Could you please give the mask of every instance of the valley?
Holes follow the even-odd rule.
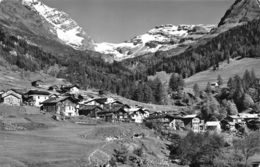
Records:
[[[215,25],[208,24],[182,24],[178,25],[168,24],[159,25],[122,43],[96,43],[80,25],[65,12],[48,6],[41,0],[0,0],[0,166],[15,167],[124,167],[216,167],[259,166],[260,130],[260,10],[259,0],[236,0]]]

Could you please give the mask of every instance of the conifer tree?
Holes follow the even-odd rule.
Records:
[[[165,91],[162,89],[164,89],[162,84],[160,80],[157,78],[156,81],[156,87],[154,91],[155,92],[154,94],[154,98],[156,102],[156,103],[161,104],[165,103],[163,102],[166,95],[164,95]]]
[[[194,83],[193,90],[196,97],[199,97],[200,93],[200,89],[197,83],[195,85]]]
[[[208,82],[205,90],[207,93],[212,93],[212,90],[210,82]]]
[[[146,84],[145,84],[143,88],[143,93],[144,97],[143,98],[143,102],[148,103],[153,103],[154,101],[153,93],[151,88]]]
[[[230,77],[227,83],[227,86],[230,88],[232,88],[233,81],[232,77]]]
[[[218,80],[218,84],[219,86],[223,85],[223,80],[221,76],[219,74],[217,80]]]
[[[253,68],[251,71],[251,85],[249,86],[255,87],[257,83],[256,82],[257,78],[254,70]]]
[[[252,82],[251,77],[251,76],[248,70],[247,69],[244,73],[243,78],[243,82],[245,90],[249,90],[248,89],[250,86]]]
[[[169,82],[169,87],[174,91],[176,91],[180,88],[184,87],[184,81],[181,75],[177,74],[172,74]]]

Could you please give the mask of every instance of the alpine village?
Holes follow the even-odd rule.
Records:
[[[0,167],[189,167],[260,167],[260,0],[235,0],[220,20],[217,25],[174,25],[170,24],[158,26],[141,35],[121,44],[95,43],[81,27],[64,12],[48,6],[40,0],[0,0]]]

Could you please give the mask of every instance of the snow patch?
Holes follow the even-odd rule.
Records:
[[[154,36],[147,34],[145,34],[141,36],[142,43],[144,44],[150,41],[151,41],[155,40]]]

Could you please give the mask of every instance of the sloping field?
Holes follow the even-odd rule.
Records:
[[[16,107],[4,105],[0,105],[0,122],[1,126],[0,131],[0,166],[4,165],[12,167],[24,167],[22,166],[37,167],[42,166],[46,167],[50,166],[53,167],[79,166],[81,163],[88,164],[88,155],[105,142],[103,141],[94,139],[92,140],[86,140],[79,135],[83,133],[85,134],[89,133],[93,127],[89,126],[81,126],[68,122],[70,121],[57,122],[50,118],[50,115],[40,113],[36,108],[33,113],[33,108]],[[26,109],[29,109],[28,114]],[[22,127],[24,128],[17,128]]]
[[[39,72],[35,73],[33,72],[29,72],[17,70],[17,71],[5,68],[6,67],[0,67],[0,90],[13,89],[11,88],[20,89],[27,89],[31,88],[31,82],[37,80],[41,80],[45,82],[47,84],[53,85],[60,84],[65,84],[66,82],[62,79],[55,78],[43,73]]]
[[[186,79],[185,80],[186,86],[189,87],[193,87],[194,84],[197,83],[201,89],[204,89],[206,86],[208,82],[217,82],[217,78],[219,74],[223,79],[225,83],[227,82],[229,78],[237,74],[241,76],[243,76],[245,70],[248,69],[250,72],[253,68],[257,77],[260,77],[260,59],[258,58],[243,58],[245,59],[237,60],[231,60],[230,64],[228,64],[225,62],[221,64],[219,70],[213,71],[212,68],[202,72],[196,74]]]
[[[94,141],[88,140],[88,141],[81,139],[78,135],[79,131],[84,131],[83,127],[76,127],[72,128],[68,127],[60,127],[46,130],[11,132],[0,132],[0,157],[7,157],[16,161],[21,162],[27,165],[36,166],[70,166],[73,164],[88,163],[87,159],[88,155],[102,143],[101,141]]]

